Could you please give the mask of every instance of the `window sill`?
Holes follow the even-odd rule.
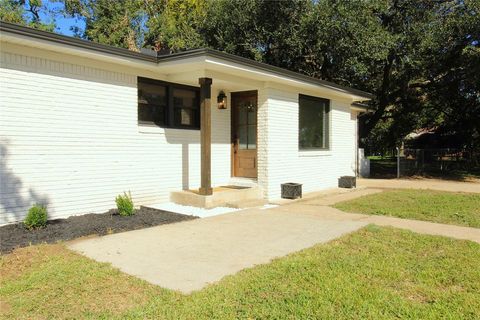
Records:
[[[154,125],[142,124],[138,124],[138,132],[141,133],[161,134],[165,134],[165,128]]]
[[[138,132],[141,133],[161,134],[165,134],[167,130],[178,130],[191,132],[193,131],[200,132],[200,128],[178,127],[161,127],[157,125],[153,124],[146,124],[144,123],[140,124],[139,122],[138,127]]]
[[[333,154],[332,151],[333,150],[327,149],[323,150],[299,150],[299,157],[313,157],[326,156],[330,156]]]

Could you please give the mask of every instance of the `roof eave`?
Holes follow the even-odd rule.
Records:
[[[5,22],[0,22],[0,32],[6,32],[12,34],[56,43],[78,48],[91,50],[102,53],[111,54],[123,57],[152,62],[157,62],[157,57],[138,52],[132,51],[127,49],[115,47],[77,38],[71,37],[36,29]]]
[[[369,106],[369,105],[363,102],[355,102],[351,104],[350,109],[356,111],[366,113],[372,113],[373,111]]]
[[[232,62],[247,66],[288,78],[351,95],[354,99],[359,101],[373,99],[374,95],[363,91],[308,76],[295,72],[249,59],[208,48],[197,49],[166,55],[152,55],[121,48],[105,45],[82,39],[62,35],[5,22],[0,22],[0,32],[6,32],[12,34],[65,45],[72,47],[90,50],[101,53],[113,55],[138,60],[151,62],[159,64],[171,61],[203,56],[208,57],[221,59],[230,62]]]

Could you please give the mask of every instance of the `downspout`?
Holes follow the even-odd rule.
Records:
[[[351,109],[356,112],[355,123],[356,123],[355,132],[355,175],[356,177],[360,177],[360,173],[359,152],[359,118],[360,114],[365,113],[370,113],[372,112],[369,108],[365,101],[363,102],[353,102],[351,105]]]
[[[359,157],[358,152],[359,154],[359,147],[358,149],[359,143],[359,122],[358,120],[359,112],[356,112],[355,123],[356,130],[355,131],[355,175],[358,179],[359,177]]]

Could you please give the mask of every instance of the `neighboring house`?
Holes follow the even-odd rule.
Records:
[[[2,22],[0,29],[1,50],[0,71],[0,180],[0,224],[21,220],[32,203],[48,203],[50,219],[91,212],[102,212],[114,207],[114,197],[124,191],[130,191],[137,205],[167,202],[172,191],[200,188],[200,194],[211,194],[211,186],[251,183],[258,185],[264,199],[280,198],[280,183],[291,182],[302,183],[304,193],[336,186],[341,175],[354,175],[356,170],[357,114],[366,110],[354,102],[370,100],[370,94],[247,59],[208,49],[199,49],[168,55],[135,52]]]

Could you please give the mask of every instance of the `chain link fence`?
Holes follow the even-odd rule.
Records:
[[[447,174],[458,171],[468,171],[478,166],[477,159],[470,151],[458,149],[410,149],[406,148],[400,155],[400,176],[406,176],[430,174]]]
[[[372,177],[396,177],[399,172],[401,177],[420,175],[421,176],[446,176],[467,173],[480,174],[480,152],[470,151],[462,149],[453,149],[449,148],[437,149],[418,149],[406,148],[400,151],[400,159],[395,156],[370,158],[370,171]],[[398,165],[400,170],[397,173]]]

